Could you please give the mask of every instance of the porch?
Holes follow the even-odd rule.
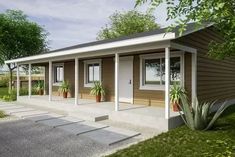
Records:
[[[125,103],[119,103],[119,112],[115,111],[115,102],[105,102],[97,103],[93,100],[81,99],[79,100],[79,104],[77,105],[74,104],[74,98],[63,99],[62,97],[57,96],[53,96],[51,101],[48,101],[48,95],[42,96],[31,96],[30,102],[28,96],[19,96],[17,103],[32,106],[40,109],[51,110],[59,112],[63,114],[75,117],[86,120],[93,121],[99,121],[109,119],[113,121],[128,123],[138,126],[145,127],[155,128],[164,131],[175,127],[181,123],[179,114],[170,110],[170,116],[169,121],[164,118],[164,108],[160,107],[156,107],[137,104],[134,105]]]

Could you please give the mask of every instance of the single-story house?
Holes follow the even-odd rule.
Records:
[[[63,80],[67,80],[71,85],[71,90],[70,94],[74,99],[75,105],[79,104],[80,99],[95,99],[89,93],[94,81],[102,81],[102,84],[106,90],[106,94],[103,100],[114,102],[115,106],[115,111],[119,111],[119,103],[122,102],[133,104],[139,104],[164,108],[165,119],[169,119],[170,115],[171,105],[169,95],[171,85],[175,82],[180,83],[186,90],[190,99],[197,97],[201,101],[208,101],[216,99],[222,100],[235,98],[235,60],[231,58],[227,58],[223,60],[215,60],[208,57],[208,45],[212,40],[217,41],[223,41],[218,32],[216,32],[212,25],[205,25],[196,29],[193,23],[187,26],[187,30],[180,36],[177,30],[167,33],[165,28],[114,39],[98,41],[68,47],[37,55],[5,61],[5,63],[16,63],[17,65],[28,64],[30,68],[33,66],[45,66],[45,80],[46,92],[49,101],[52,101],[52,96],[57,94],[57,90]],[[19,96],[19,82],[17,85],[17,96]],[[31,83],[29,82],[29,89],[31,92]],[[32,93],[29,92],[29,99]],[[29,72],[29,81],[31,77]]]

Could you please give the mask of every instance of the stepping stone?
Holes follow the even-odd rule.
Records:
[[[89,132],[82,135],[86,137],[87,137],[100,143],[108,145],[112,145],[117,143],[131,138],[136,136],[140,135],[140,133],[123,129],[112,127],[108,127],[103,129],[91,132]]]
[[[71,133],[77,135],[79,135],[89,132],[101,129],[108,127],[107,125],[99,124],[100,123],[90,122],[85,121],[83,122],[77,123],[63,126],[57,127],[63,130]]]
[[[18,108],[14,109],[10,109],[6,111],[7,114],[11,114],[15,113],[22,112],[34,111],[36,109],[28,108]]]
[[[49,120],[59,118],[65,117],[65,116],[57,114],[51,113],[49,114],[42,115],[30,116],[26,117],[26,119],[33,120],[31,121],[37,122],[45,120]]]
[[[83,120],[71,117],[62,117],[64,118],[59,118],[47,120],[39,121],[37,122],[39,123],[54,127],[55,128],[61,126],[72,124],[80,122],[84,121]]]
[[[21,118],[32,116],[36,116],[41,115],[49,113],[45,111],[33,110],[35,111],[29,111],[23,112],[13,113],[13,115],[14,115]]]

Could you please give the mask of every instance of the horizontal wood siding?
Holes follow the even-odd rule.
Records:
[[[197,67],[197,89],[198,99],[204,101],[209,101],[219,99],[223,100],[226,99],[235,98],[235,60],[231,58],[227,58],[223,60],[215,60],[208,57],[208,45],[212,40],[217,41],[222,41],[219,35],[211,27],[206,29],[202,30],[186,36],[178,39],[175,42],[187,45],[195,48],[198,50]]]
[[[134,88],[134,104],[140,104],[152,106],[163,106],[164,104],[164,91],[148,90],[141,90],[139,89],[140,85],[140,60],[139,55],[135,55],[134,58],[133,74],[134,78]]]

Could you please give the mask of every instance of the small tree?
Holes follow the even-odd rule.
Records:
[[[181,26],[179,30],[181,34],[186,28],[187,23],[192,22],[196,22],[197,26],[199,26],[206,22],[212,23],[224,39],[222,42],[212,41],[209,45],[210,50],[209,51],[209,55],[217,59],[222,59],[226,57],[235,55],[235,30],[235,4],[234,0],[182,0],[178,1],[172,0],[136,0],[136,6],[142,5],[144,3],[150,2],[149,4],[152,9],[156,9],[161,3],[166,3],[167,12],[167,16],[168,16],[166,20],[175,20],[176,22],[172,24],[169,28],[169,30],[173,29],[177,25]]]
[[[22,57],[38,54],[47,50],[47,44],[46,40],[47,34],[44,30],[44,29],[34,22],[32,22],[28,20],[26,15],[21,11],[17,10],[8,10],[4,13],[0,14],[0,64],[3,65],[5,60],[9,60]],[[14,64],[7,64],[7,66],[9,70],[10,75],[9,82],[9,90],[13,89],[12,88],[13,71],[16,67],[16,65]]]
[[[99,40],[116,38],[121,36],[125,36],[137,33],[148,31],[160,28],[160,26],[154,21],[156,20],[154,16],[149,12],[145,14],[143,13],[141,13],[135,10],[131,10],[133,11],[123,12],[116,12],[109,17],[110,21],[111,22],[104,27],[99,31],[97,39]]]

